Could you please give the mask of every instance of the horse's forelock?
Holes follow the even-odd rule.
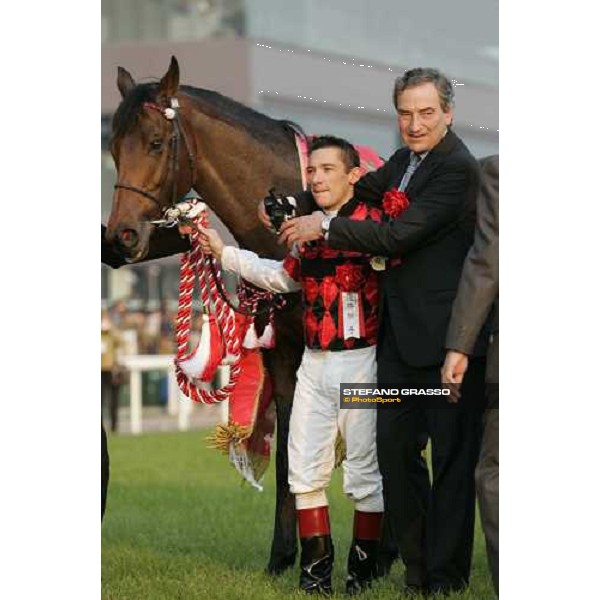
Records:
[[[148,83],[138,84],[122,101],[118,107],[113,117],[112,127],[113,131],[113,140],[117,140],[129,132],[136,122],[142,106],[144,102],[157,102],[158,86],[157,82]]]

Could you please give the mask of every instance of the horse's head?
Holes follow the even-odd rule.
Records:
[[[122,100],[113,118],[113,131],[110,147],[117,170],[117,180],[107,230],[107,239],[116,240],[131,263],[140,260],[147,254],[149,239],[153,226],[151,221],[161,218],[163,210],[172,204],[192,186],[192,162],[185,160],[186,154],[191,157],[185,136],[182,132],[178,114],[177,93],[179,89],[179,68],[176,60],[173,56],[168,71],[158,83],[136,84],[130,73],[121,67],[118,68],[117,86],[122,96]],[[181,175],[187,170],[185,181]]]

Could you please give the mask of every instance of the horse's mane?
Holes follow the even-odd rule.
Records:
[[[244,130],[260,142],[269,146],[279,152],[284,146],[289,147],[290,136],[295,133],[305,136],[304,132],[300,126],[290,120],[275,120],[255,110],[217,92],[184,85],[179,89],[184,93],[192,97],[202,112],[213,118],[223,121],[233,126]],[[121,102],[113,117],[113,139],[119,139],[132,129],[137,121],[143,102],[157,102],[158,90],[158,82],[150,82],[136,85]]]

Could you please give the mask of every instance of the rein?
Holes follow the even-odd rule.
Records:
[[[195,168],[196,158],[181,122],[179,114],[179,103],[177,98],[174,97],[170,99],[170,108],[165,108],[156,103],[150,102],[144,102],[142,107],[160,112],[166,119],[172,123],[173,132],[170,139],[169,158],[169,167],[165,176],[165,180],[168,179],[169,173],[173,172],[173,182],[171,200],[171,204],[165,208],[161,203],[159,198],[155,194],[136,186],[122,182],[118,182],[114,185],[114,189],[123,189],[137,193],[153,201],[162,213],[176,205],[178,200],[177,193],[177,187],[179,179],[179,170],[180,166],[179,155],[179,151],[180,137],[183,141],[188,161],[190,173],[190,184],[189,188],[192,188],[196,178]]]
[[[222,285],[221,275],[213,260],[210,264],[211,271],[216,283],[217,291],[227,304],[237,313],[246,316],[255,317],[269,313],[274,309],[282,308],[286,302],[282,296],[271,292],[254,288],[250,288],[251,299],[248,301],[253,308],[247,309],[242,308],[241,303],[237,307],[230,301],[228,296]],[[260,300],[266,301],[267,305],[260,309],[256,308]],[[242,278],[242,293],[249,288]]]
[[[197,228],[191,235],[191,250],[181,256],[181,267],[178,308],[176,322],[176,340],[177,350],[175,362],[176,378],[181,391],[193,401],[208,404],[213,404],[228,399],[235,386],[240,375],[241,347],[239,332],[234,313],[219,296],[212,293],[216,286],[216,281],[207,265],[214,261],[214,257],[202,254],[199,238],[199,232]],[[179,364],[191,357],[186,351],[190,336],[192,317],[192,297],[196,278],[198,278],[203,307],[208,308],[213,297],[217,323],[222,333],[225,349],[225,357],[224,364],[229,367],[229,381],[225,386],[217,389],[206,389],[190,380]],[[206,213],[202,216],[206,219]]]
[[[251,291],[250,299],[244,300],[255,309],[248,311],[241,309],[243,293],[247,293],[248,288],[244,285],[240,294],[240,308],[236,308],[229,300],[222,284],[221,272],[217,267],[215,256],[202,253],[200,241],[200,227],[209,227],[207,209],[204,203],[196,201],[189,201],[168,210],[173,214],[175,210],[180,212],[180,217],[173,217],[173,223],[181,222],[192,227],[192,232],[190,236],[191,250],[182,255],[180,266],[180,278],[179,299],[176,323],[176,335],[177,353],[175,362],[177,382],[182,392],[193,401],[209,404],[227,399],[237,384],[241,369],[240,364],[243,347],[253,347],[241,342],[241,326],[235,316],[235,311],[251,319],[246,322],[249,328],[254,328],[254,317],[266,311],[256,311],[255,308],[260,300],[272,298],[273,294],[261,290]],[[206,312],[213,305],[218,327],[222,334],[225,348],[225,358],[221,365],[229,368],[229,378],[227,384],[214,390],[198,384],[189,378],[179,364],[189,360],[194,354],[186,351],[190,336],[192,319],[192,296],[196,279],[198,280],[202,304]],[[272,318],[273,302],[267,308]]]
[[[221,273],[215,260],[207,262],[217,292],[233,311],[244,316],[253,317],[259,316],[270,312],[274,309],[280,309],[286,305],[286,301],[281,294],[274,294],[268,291],[259,289],[253,286],[251,287],[242,280],[242,288],[238,296],[240,301],[237,307],[230,301],[227,293],[223,287]],[[164,219],[152,222],[160,227],[169,228],[182,224],[191,228],[195,236],[199,236],[200,232],[199,224],[205,227],[209,226],[206,214],[207,205],[196,199],[189,199],[166,209]],[[262,299],[269,303],[260,310],[255,309]],[[190,239],[191,245],[199,243],[196,237]],[[245,308],[243,304],[248,304],[253,308]],[[249,299],[244,298],[245,294]]]
[[[222,298],[229,306],[233,310],[237,313],[245,316],[256,317],[270,312],[275,308],[283,308],[286,302],[282,295],[259,289],[254,287],[250,288],[242,278],[242,289],[238,297],[241,301],[237,307],[230,301],[227,293],[223,287],[221,273],[215,260],[210,260],[209,265],[211,273],[216,285],[216,289]],[[199,233],[200,231],[195,219],[184,217],[177,220],[190,227]],[[245,302],[254,307],[247,309],[242,306],[242,298],[245,292],[251,298]],[[257,311],[256,307],[261,300],[267,301],[268,305]],[[162,226],[172,226],[170,222]]]

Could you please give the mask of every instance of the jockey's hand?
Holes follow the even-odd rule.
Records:
[[[224,246],[223,242],[216,230],[208,228],[199,228],[200,236],[199,234],[199,239],[202,250],[205,254],[213,254],[216,258],[220,260]]]
[[[456,403],[461,395],[459,389],[463,381],[464,376],[468,368],[469,359],[467,355],[457,351],[449,350],[446,355],[445,361],[441,370],[442,384],[446,387],[450,389],[450,395],[447,400],[452,403]]]
[[[279,238],[279,242],[287,244],[291,248],[294,242],[303,243],[319,239],[322,235],[321,224],[326,215],[320,211],[315,211],[310,215],[302,216],[290,219],[282,224]]]
[[[265,209],[264,203],[264,199],[258,202],[257,207],[257,215],[260,222],[270,231],[275,232],[273,226],[269,217]]]

